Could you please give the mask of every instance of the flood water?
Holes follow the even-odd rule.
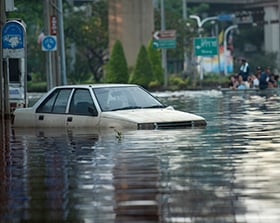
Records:
[[[280,223],[280,217],[280,96],[274,95],[266,96],[235,94],[224,94],[218,91],[187,91],[183,92],[174,92],[154,93],[160,100],[178,109],[201,115],[207,119],[208,127],[199,129],[138,131],[123,132],[119,139],[114,132],[97,132],[87,129],[66,130],[62,129],[27,129],[11,131],[8,144],[2,146],[0,153],[0,222],[53,222],[94,223],[128,223],[181,222],[234,223],[248,222],[257,223]]]

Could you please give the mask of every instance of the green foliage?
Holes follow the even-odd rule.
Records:
[[[109,62],[108,67],[107,65],[106,76],[105,81],[109,83],[128,83],[129,76],[128,73],[128,68],[126,59],[124,51],[122,44],[119,40],[117,40],[114,45],[112,51]]]
[[[102,77],[102,73],[100,71],[106,60],[108,45],[108,4],[107,0],[101,0],[93,2],[85,4],[80,4],[79,7],[68,4],[68,1],[64,1],[63,9],[64,13],[64,27],[65,49],[69,49],[70,43],[75,45],[76,54],[80,59],[74,67],[74,70],[70,70],[71,57],[66,52],[67,74],[71,81],[77,79],[76,77],[71,77],[71,75],[76,75],[80,70],[80,66],[84,66],[84,74],[90,74],[96,82],[100,81]],[[7,12],[6,15],[8,19],[15,18],[21,18],[26,24],[27,54],[27,67],[28,73],[35,73],[42,76],[37,79],[44,79],[45,75],[45,60],[46,52],[41,51],[41,45],[37,43],[38,36],[43,31],[47,34],[44,28],[44,17],[43,6],[45,1],[31,0],[15,0],[14,3],[17,10],[12,12]],[[54,1],[53,6],[56,11],[56,1]]]
[[[146,50],[145,46],[142,45],[140,49],[138,54],[135,68],[130,80],[130,83],[133,83],[141,85],[144,87],[148,88],[150,82],[154,80],[152,66],[148,56],[147,50]]]
[[[80,58],[78,56],[75,66],[75,71],[70,73],[69,74],[67,78],[68,78],[68,83],[71,84],[80,84],[85,83],[90,80],[92,81],[92,75],[87,68],[82,62]]]
[[[44,63],[45,59],[45,53],[41,49],[41,45],[37,43],[38,36],[43,30],[43,3],[38,4],[38,0],[14,0],[14,4],[17,10],[11,12],[7,12],[6,15],[7,19],[21,19],[26,25],[26,33],[27,55],[27,69],[28,73],[36,73],[42,76],[40,79],[44,79],[45,65]]]
[[[85,5],[83,5],[84,7],[75,8],[71,5],[66,5],[65,10],[68,13],[65,13],[64,26],[64,30],[67,45],[74,43],[76,50],[76,54],[79,55],[80,59],[79,63],[83,65],[87,71],[84,73],[91,73],[95,82],[100,82],[102,78],[103,73],[101,72],[102,68],[106,61],[107,52],[108,44],[108,4],[106,0],[101,0],[99,1],[94,1]],[[78,72],[79,67],[75,66],[75,69],[73,73]]]
[[[150,40],[148,44],[147,51],[149,59],[151,63],[154,77],[155,81],[159,84],[163,84],[164,78],[164,71],[161,64],[161,55],[159,50],[153,48],[152,45],[152,40]]]
[[[177,90],[186,89],[188,84],[188,80],[187,79],[183,80],[180,76],[174,74],[170,76],[168,81],[170,89],[175,90]]]
[[[45,82],[28,82],[27,85],[27,91],[30,92],[46,92],[47,90],[47,83]]]
[[[207,89],[208,88],[217,88],[222,86],[223,87],[227,87],[228,85],[229,80],[229,76],[225,76],[220,74],[210,73],[206,75],[205,74],[203,81],[200,83],[202,87]]]
[[[162,89],[163,85],[162,87],[162,83],[158,82],[160,81],[155,80],[153,82],[152,80],[149,84],[148,89],[151,90],[158,90]]]

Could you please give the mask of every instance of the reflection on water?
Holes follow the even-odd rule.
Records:
[[[280,135],[279,114],[280,96],[263,97],[251,95],[223,95],[215,90],[208,92],[177,92],[156,94],[164,103],[172,105],[176,108],[204,116],[208,122],[208,127],[201,129],[171,130],[161,131],[139,131],[123,132],[123,137],[119,140],[113,131],[105,132],[98,132],[87,129],[64,130],[60,129],[26,129],[10,131],[10,142],[5,144],[1,151],[0,168],[0,222],[120,222],[124,223],[139,222],[215,222],[280,222],[280,178]]]

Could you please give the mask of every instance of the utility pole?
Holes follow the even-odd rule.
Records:
[[[183,72],[185,76],[187,72],[188,63],[188,60],[186,46],[186,38],[184,41],[184,61]],[[183,20],[186,21],[187,19],[187,2],[186,0],[182,0],[182,9],[183,13],[182,11]]]
[[[45,66],[46,64],[45,71],[46,69],[47,85],[47,90],[49,90],[53,87],[54,87],[53,83],[52,66],[51,52],[49,51],[47,52],[45,57],[46,61]],[[50,16],[49,7],[49,0],[43,0],[43,7],[44,11],[43,15],[44,19],[44,35],[49,35],[49,20]]]
[[[58,85],[65,85],[67,81],[66,78],[65,50],[64,41],[63,15],[62,0],[43,0],[44,8],[44,34],[47,36],[51,35],[52,36],[57,36],[57,46],[58,50],[50,50],[46,51],[46,66],[47,86],[48,90]],[[49,22],[52,21],[52,23]]]
[[[167,66],[167,51],[164,47],[162,50],[162,66],[164,70],[164,87],[167,87],[168,83],[168,79]],[[164,31],[166,30],[165,23],[165,7],[164,0],[161,0],[161,30]]]
[[[66,71],[65,55],[65,51],[64,34],[63,16],[63,11],[62,0],[58,0],[57,5],[58,3],[58,30],[59,36],[58,34],[59,42],[59,51],[60,59],[61,77],[61,83],[59,84],[63,85],[67,84]]]

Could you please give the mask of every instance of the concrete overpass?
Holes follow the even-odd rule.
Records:
[[[109,47],[111,48],[117,38],[122,41],[127,59],[129,65],[134,65],[138,51],[141,45],[146,45],[151,38],[154,30],[154,22],[153,7],[161,0],[109,0]],[[279,22],[278,0],[199,0],[186,0],[188,8],[189,7],[203,3],[208,3],[211,8],[216,8],[217,12],[221,13],[222,11],[231,12],[243,12],[241,11],[263,12],[264,37],[264,49],[268,52],[279,52],[280,44],[279,45],[280,39],[279,31],[280,27]]]

